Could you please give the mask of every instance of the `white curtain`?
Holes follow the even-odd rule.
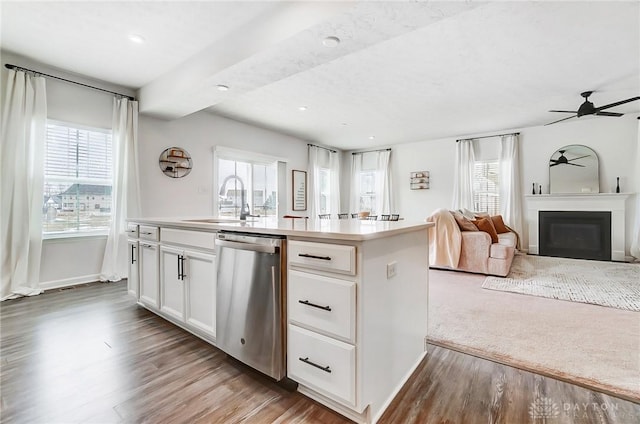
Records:
[[[456,145],[456,158],[454,176],[454,187],[452,207],[455,210],[465,208],[470,210],[474,210],[473,191],[473,171],[475,159],[474,148],[472,139],[466,140],[459,140]]]
[[[500,145],[499,166],[500,183],[499,190],[501,214],[506,224],[518,233],[522,237],[523,223],[522,200],[521,185],[518,135],[512,134],[502,136]]]
[[[382,151],[364,152],[357,152],[352,154],[351,181],[350,212],[355,213],[360,212],[363,208],[368,209],[360,205],[361,181],[361,174],[364,172],[372,172],[375,176],[374,187],[375,193],[374,202],[371,206],[371,214],[378,215],[391,213],[394,209],[391,176],[390,162],[391,150],[380,150]]]
[[[360,212],[361,207],[360,202],[361,182],[360,175],[362,171],[362,154],[357,154],[353,153],[352,156],[351,172],[350,191],[350,213],[356,213]]]
[[[309,218],[315,218],[322,213],[330,213],[335,219],[340,211],[340,181],[339,177],[340,171],[339,156],[337,152],[316,146],[308,145],[308,182],[309,204]],[[323,169],[328,171],[329,180],[328,195],[324,202],[322,201],[321,182],[321,174]]]
[[[637,186],[636,192],[635,213],[635,220],[634,229],[632,234],[630,254],[637,260],[640,260],[640,186]],[[636,184],[640,184],[640,169],[637,168],[640,166],[640,117],[638,120],[638,130],[636,152]]]
[[[376,214],[390,214],[392,211],[392,207],[393,201],[392,196],[391,181],[390,162],[391,150],[385,150],[377,152],[376,189]]]
[[[127,218],[139,217],[140,213],[138,156],[138,102],[129,100],[125,98],[114,98],[112,130],[113,159],[114,167],[114,179],[112,189],[112,210],[111,223],[103,260],[100,281],[117,281],[127,277],[127,255],[126,222]]]
[[[42,220],[45,141],[47,112],[45,79],[41,77],[32,77],[21,71],[9,70],[4,109],[2,119],[2,129],[0,147],[0,256],[1,300],[23,296],[37,295],[42,292],[39,288],[42,241]]]

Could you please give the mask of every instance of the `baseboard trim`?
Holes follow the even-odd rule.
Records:
[[[591,390],[636,403],[640,403],[640,398],[634,393],[624,389],[618,388],[586,378],[576,377],[572,377],[550,370],[542,368],[537,368],[529,365],[523,361],[513,359],[507,360],[499,355],[484,351],[480,349],[470,347],[444,340],[436,340],[429,337],[428,341],[430,344],[501,364],[548,377],[585,388]]]
[[[92,275],[87,275],[65,279],[55,280],[44,282],[39,283],[39,288],[43,290],[48,290],[55,289],[72,286],[94,282],[99,281],[101,275],[97,274],[90,274]]]

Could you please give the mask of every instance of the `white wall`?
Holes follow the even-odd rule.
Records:
[[[291,169],[307,170],[307,143],[299,139],[204,112],[198,112],[177,120],[167,121],[141,115],[139,121],[139,147],[141,186],[142,216],[149,217],[189,216],[213,216],[213,147],[222,146],[287,159],[287,201],[286,210],[279,210],[280,215],[291,212]],[[158,158],[163,150],[173,146],[182,147],[191,155],[193,162],[193,169],[187,176],[180,178],[170,178],[163,174],[158,165]]]
[[[531,194],[532,183],[542,184],[544,194],[549,192],[549,174],[548,167],[549,159],[554,152],[563,146],[571,144],[581,144],[592,148],[598,155],[600,162],[600,191],[610,193],[615,191],[616,177],[620,177],[621,191],[635,193],[640,192],[640,182],[637,177],[639,164],[635,161],[638,135],[638,123],[635,115],[630,114],[620,118],[596,117],[587,117],[555,125],[505,130],[504,133],[520,131],[522,178],[522,189],[524,194]],[[452,201],[455,153],[455,139],[464,137],[456,137],[392,146],[391,162],[394,188],[396,195],[396,209],[407,219],[422,220],[437,208],[450,208]],[[409,190],[409,171],[430,171],[430,190]],[[627,201],[626,234],[632,234],[635,206],[633,201]],[[523,246],[528,246],[528,228],[525,222]],[[628,255],[631,241],[630,235],[626,240],[626,251]]]
[[[84,237],[69,239],[47,239],[43,241],[42,259],[40,273],[40,284],[43,289],[98,280],[107,236],[102,237]],[[48,78],[46,79],[48,118],[100,128],[111,128],[113,95]],[[5,62],[46,73],[129,95],[134,93],[125,88],[87,79],[78,75],[73,75],[11,53],[1,52],[2,68],[0,74],[2,85],[2,103],[4,107],[4,96],[6,92],[7,70],[4,66]]]

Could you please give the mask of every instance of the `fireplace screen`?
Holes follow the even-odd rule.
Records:
[[[540,244],[539,255],[582,259],[611,260],[611,212],[573,211],[539,211],[539,238]]]

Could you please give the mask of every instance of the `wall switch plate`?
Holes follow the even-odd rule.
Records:
[[[397,263],[398,262],[394,261],[387,264],[387,279],[389,279],[395,276],[396,276],[397,270]]]

